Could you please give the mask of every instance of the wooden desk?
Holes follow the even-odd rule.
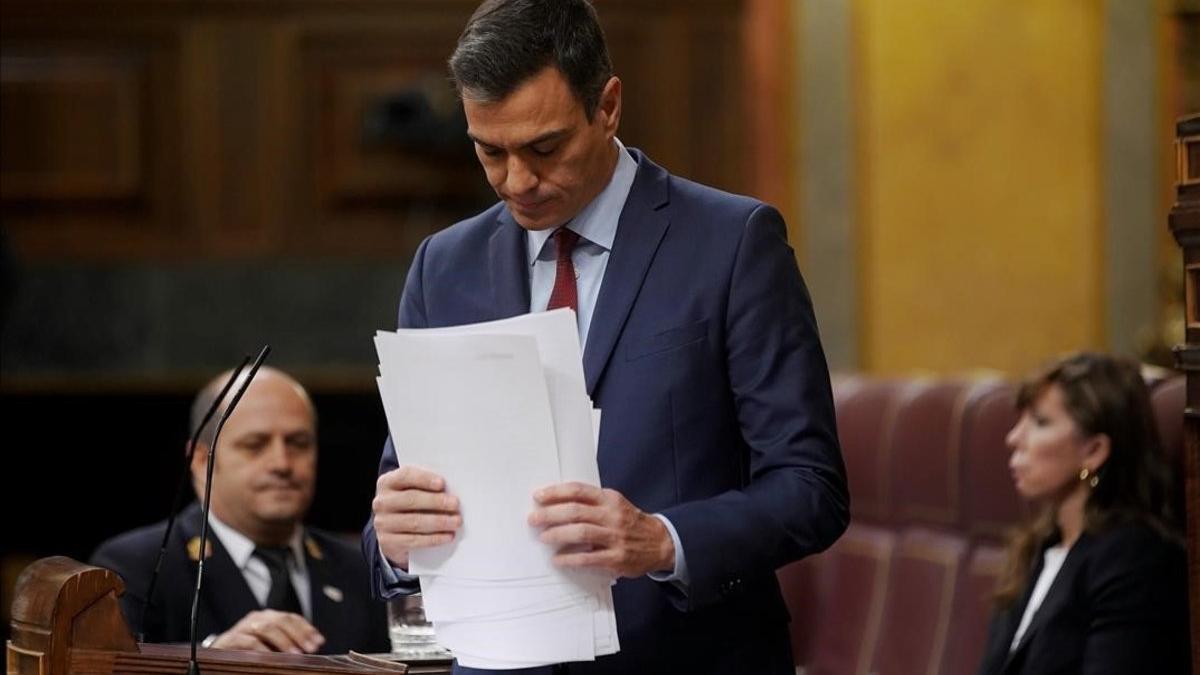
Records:
[[[51,557],[34,562],[22,574],[15,588],[11,626],[12,636],[7,645],[7,672],[11,675],[65,675],[81,673],[115,675],[124,673],[163,674],[186,674],[191,649],[186,645],[137,644],[122,613],[118,598],[124,590],[124,583],[112,571],[89,566],[65,557]],[[409,666],[386,658],[355,654],[324,656],[197,649],[198,660],[203,675],[296,675],[318,673],[353,675],[392,673],[450,673],[449,662]]]

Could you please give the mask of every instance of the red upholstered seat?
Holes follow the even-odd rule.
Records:
[[[854,374],[838,373],[833,373],[830,377],[832,393],[834,398],[835,406],[840,406],[845,398],[851,395],[870,380],[867,376]]]
[[[797,608],[793,598],[788,604],[819,619],[812,628],[811,641],[800,640],[805,652],[796,651],[797,664],[805,667],[807,675],[840,675],[867,672],[879,634],[885,596],[895,543],[895,535],[881,528],[852,524],[845,534],[829,550],[815,558],[815,595],[809,599],[816,607]]]
[[[884,620],[873,659],[872,672],[885,673],[938,675],[944,658],[955,597],[966,560],[967,543],[962,537],[921,529],[903,532],[895,549],[885,602]]]
[[[900,523],[949,527],[959,523],[960,479],[960,433],[962,412],[968,398],[968,386],[964,382],[952,380],[916,381],[905,389],[895,414],[889,436],[892,470],[889,474],[894,513]]]
[[[1186,400],[1186,377],[1174,377],[1157,383],[1151,391],[1151,399],[1161,441],[1168,458],[1174,463],[1179,462],[1182,455],[1183,437],[1183,417]]]
[[[954,600],[944,660],[940,672],[948,675],[976,672],[982,658],[994,605],[992,600],[997,583],[1005,564],[1005,550],[997,546],[981,545],[971,551],[968,563]]]
[[[1162,445],[1168,461],[1171,465],[1175,478],[1175,511],[1180,517],[1186,511],[1183,436],[1184,410],[1186,403],[1186,377],[1178,376],[1158,382],[1151,390],[1151,400]]]
[[[796,661],[808,675],[913,674],[957,675],[976,671],[992,613],[991,597],[1005,561],[1002,543],[1007,529],[1027,518],[1028,510],[1013,488],[1005,437],[1017,420],[1014,383],[998,381],[876,379],[856,374],[834,378],[834,396],[840,437],[850,485],[853,521],[848,531],[829,551],[781,569],[778,574],[793,619],[792,638]],[[1179,477],[1185,381],[1178,377],[1155,384],[1151,397],[1163,440]]]
[[[1019,497],[1014,489],[1008,463],[1011,452],[1005,442],[1005,437],[1019,418],[1015,405],[1016,393],[1015,385],[1004,382],[992,382],[982,386],[973,404],[965,411],[962,434],[963,462],[962,468],[963,502],[965,532],[968,536],[997,542],[1002,540],[1006,531],[1026,517],[1028,507]]]
[[[887,492],[890,464],[884,435],[891,426],[899,393],[905,387],[901,382],[864,378],[847,378],[838,380],[834,391],[839,438],[846,467],[851,497],[851,508],[853,519],[865,518],[870,521],[885,522],[891,517],[890,498]]]

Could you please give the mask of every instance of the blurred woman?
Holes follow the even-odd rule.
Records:
[[[1147,388],[1136,363],[1100,354],[1083,353],[1068,357],[1025,383],[1017,396],[1021,417],[1005,439],[1013,452],[1009,464],[1017,492],[1038,507],[1039,515],[1012,538],[1008,567],[997,592],[998,610],[991,626],[980,675],[1189,673],[1186,555],[1172,509],[1170,472],[1159,441]]]

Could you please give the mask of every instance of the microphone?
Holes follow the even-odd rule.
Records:
[[[153,599],[162,564],[165,558],[170,537],[179,512],[181,508],[186,485],[190,474],[190,468],[198,439],[241,372],[250,363],[250,357],[246,356],[236,370],[231,374],[195,429],[186,448],[185,459],[181,468],[167,524],[155,562],[137,624],[137,642],[145,642],[145,619]]]
[[[198,624],[198,606],[202,585],[205,558],[208,542],[210,502],[216,449],[223,427],[241,399],[270,350],[270,345],[264,345],[251,367],[246,377],[237,390],[219,419],[215,429],[212,442],[208,449],[205,490],[202,506],[202,516],[198,567],[190,617],[190,658],[188,666],[188,675],[201,675],[196,655],[198,640],[197,630]]]

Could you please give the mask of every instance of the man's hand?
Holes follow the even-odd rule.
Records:
[[[314,653],[325,643],[325,637],[301,615],[273,610],[261,610],[249,613],[230,629],[218,636],[211,646],[221,649],[260,651],[272,651],[296,653]]]
[[[451,542],[462,523],[458,498],[445,493],[445,480],[433,473],[413,466],[402,466],[378,477],[376,495],[372,504],[374,524],[381,550],[392,564],[407,569],[410,550],[447,544]]]
[[[553,562],[564,567],[602,568],[617,576],[637,577],[650,572],[674,570],[675,551],[671,537],[666,527],[658,518],[640,511],[616,491],[575,482],[546,487],[535,492],[534,499],[538,506],[528,517],[529,524],[543,529],[540,538],[543,542],[559,547]]]

